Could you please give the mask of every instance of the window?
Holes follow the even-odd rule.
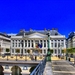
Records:
[[[33,40],[31,40],[31,47],[33,47]]]
[[[58,54],[60,54],[60,49],[58,49]]]
[[[28,47],[30,47],[30,40],[28,40]]]
[[[44,40],[44,47],[46,47],[46,40]]]
[[[60,43],[58,43],[58,47],[60,47]]]
[[[46,50],[44,50],[44,53],[46,53]]]
[[[25,48],[25,52],[26,54],[26,50]]]
[[[42,40],[40,40],[40,44],[42,45]]]
[[[55,54],[57,54],[57,50],[55,48]]]
[[[12,43],[12,47],[14,47],[14,43]]]
[[[12,53],[14,53],[14,49],[12,49]]]
[[[16,46],[17,48],[17,44],[16,42]]]
[[[51,47],[53,47],[53,43],[51,43]]]
[[[57,43],[55,43],[55,47],[57,47]]]
[[[64,43],[61,43],[61,46],[64,47]]]
[[[7,65],[6,64],[5,69],[9,69],[9,66]]]
[[[27,40],[25,40],[25,47],[27,47]]]

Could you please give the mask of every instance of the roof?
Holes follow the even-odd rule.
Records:
[[[75,37],[75,32],[70,32],[70,33],[67,39],[72,38],[74,35]]]
[[[29,31],[21,31],[16,35],[19,36],[23,36],[25,32],[25,35],[29,35],[37,32],[37,33],[41,33],[42,34],[47,35],[48,31],[50,34],[51,35],[62,35],[56,30],[33,30]]]
[[[4,36],[5,37],[10,38],[10,36],[6,35],[8,34],[2,33],[0,31],[0,35]]]

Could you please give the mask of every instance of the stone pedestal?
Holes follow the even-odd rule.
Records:
[[[7,72],[9,71],[3,71],[4,73],[4,75],[12,75],[12,71]]]

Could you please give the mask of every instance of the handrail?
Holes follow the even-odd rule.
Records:
[[[43,75],[43,73],[45,66],[46,62],[46,58],[40,62],[30,75]]]

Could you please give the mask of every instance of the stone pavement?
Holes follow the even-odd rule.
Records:
[[[69,62],[65,60],[54,60],[56,61],[52,61],[52,65],[53,75],[75,75],[75,67],[69,64]]]

